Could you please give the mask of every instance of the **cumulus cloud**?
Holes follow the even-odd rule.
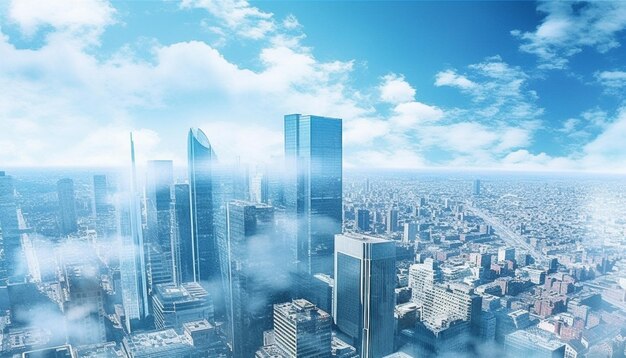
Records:
[[[380,93],[380,97],[382,101],[394,104],[409,102],[413,100],[416,93],[415,89],[405,80],[403,76],[399,76],[394,74],[390,74],[383,77],[383,82],[379,87]]]
[[[468,90],[476,87],[476,83],[470,80],[466,77],[462,75],[457,74],[454,70],[446,70],[441,72],[437,73],[436,77],[435,86],[448,86],[457,87],[464,90]]]
[[[538,11],[546,15],[543,21],[534,31],[524,32],[515,29],[510,33],[521,41],[520,50],[537,56],[540,63],[539,67],[546,69],[561,69],[566,68],[571,57],[587,48],[592,48],[601,53],[606,53],[612,49],[620,46],[619,35],[626,27],[626,3],[620,1],[612,2],[607,1],[587,2],[543,2],[539,4]]]

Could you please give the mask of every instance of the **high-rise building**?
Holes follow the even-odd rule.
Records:
[[[473,181],[473,195],[477,196],[480,195],[481,191],[481,184],[480,180],[477,179]]]
[[[404,223],[403,242],[407,243],[415,241],[418,231],[418,224],[414,222],[410,222],[408,223]]]
[[[191,229],[191,219],[189,193],[189,184],[175,184],[174,189],[174,201],[175,199],[174,212],[172,215],[174,222],[172,226],[173,252],[177,253],[174,257],[176,271],[173,276],[180,282],[189,282],[194,281],[193,252],[193,245]]]
[[[150,160],[147,164],[146,189],[146,212],[148,231],[148,240],[150,244],[157,244],[164,248],[169,248],[170,242],[170,229],[169,231],[170,220],[171,185],[173,185],[173,162],[170,160]]]
[[[298,299],[291,302],[278,304],[274,305],[274,335],[275,345],[285,357],[319,358],[326,357],[330,357],[331,349],[331,319],[330,315],[304,299]]]
[[[342,123],[340,119],[309,115],[292,114],[284,116],[284,143],[286,166],[284,195],[286,211],[295,225],[289,230],[296,245],[296,260],[299,272],[304,279],[301,291],[307,291],[306,284],[311,276],[317,273],[332,273],[333,265],[334,235],[341,232],[342,222]]]
[[[273,288],[268,282],[276,279],[267,276],[282,274],[279,266],[272,270],[271,247],[275,238],[274,208],[264,204],[241,201],[232,201],[228,204],[227,213],[228,228],[226,236],[218,242],[222,267],[223,283],[226,296],[225,303],[228,326],[227,336],[232,348],[233,357],[252,357],[257,348],[263,344],[263,332],[270,328],[272,305],[281,292],[272,292]]]
[[[147,236],[146,248],[148,255],[148,284],[149,292],[153,291],[155,285],[165,283],[172,282],[173,278],[172,248],[171,245],[171,213],[170,209],[171,197],[171,188],[173,184],[173,162],[170,160],[150,160],[147,164],[146,189],[146,206]]]
[[[356,226],[359,231],[363,231],[365,232],[370,231],[370,214],[369,210],[365,209],[357,209],[356,222]]]
[[[75,232],[77,229],[77,221],[75,204],[74,185],[73,180],[67,178],[57,181],[57,191],[59,207],[59,227],[61,234],[66,235]]]
[[[109,196],[109,185],[106,175],[93,175],[93,196],[92,213],[96,220],[96,230],[99,240],[105,241],[107,237],[114,237],[116,232],[115,211]]]
[[[177,285],[170,283],[160,284],[156,285],[153,297],[154,315],[154,321],[157,329],[164,329],[168,328],[181,329],[184,323],[201,320],[213,321],[213,305],[210,295],[198,283],[192,282]]]
[[[335,277],[333,315],[335,323],[342,332],[352,338],[352,345],[359,348],[360,355],[365,358],[376,357],[381,357],[392,353],[394,337],[395,279],[395,242],[376,237],[352,233],[335,235]]]
[[[219,282],[220,278],[219,261],[216,242],[215,241],[213,219],[213,207],[212,166],[216,156],[206,135],[199,128],[191,128],[188,135],[188,160],[191,224],[191,229],[193,248],[193,259],[194,281]],[[183,255],[183,260],[189,259]],[[181,266],[187,266],[184,262]]]
[[[130,185],[127,198],[119,204],[119,235],[121,239],[120,262],[120,274],[122,289],[122,299],[125,315],[125,325],[128,333],[141,326],[143,322],[149,313],[149,308],[146,265],[147,260],[145,255],[141,214],[140,197],[137,191],[134,142],[131,134],[130,139],[131,157]]]
[[[23,265],[24,259],[22,251],[19,226],[13,181],[11,176],[6,175],[4,171],[0,171],[0,228],[2,232],[2,247],[4,251],[4,259],[1,263],[5,266],[0,268],[0,285],[6,285],[7,281],[18,282],[24,282],[25,276],[25,272],[21,269],[26,265]]]
[[[110,205],[108,197],[108,190],[107,175],[93,175],[93,210],[94,216],[99,217],[100,215],[108,213]]]
[[[392,233],[393,232],[398,231],[398,210],[393,208],[391,208],[387,211],[386,220],[386,229],[388,233]]]

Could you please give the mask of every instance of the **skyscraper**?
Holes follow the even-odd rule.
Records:
[[[178,272],[174,275],[179,278],[180,282],[189,282],[194,281],[193,252],[193,246],[191,228],[190,202],[189,185],[184,183],[182,184],[175,184],[174,189],[175,211],[174,215],[175,227],[173,225],[175,244],[174,251],[177,252],[175,265]]]
[[[357,230],[366,232],[370,230],[370,214],[369,210],[365,209],[359,209],[357,210],[356,221]]]
[[[108,213],[109,209],[108,192],[108,188],[107,179],[106,175],[93,175],[93,210],[94,216],[98,217],[102,214]]]
[[[146,191],[146,203],[147,237],[146,249],[148,254],[148,274],[149,292],[153,291],[154,285],[163,283],[172,282],[173,274],[171,235],[170,225],[171,221],[170,202],[171,204],[171,187],[173,184],[173,162],[170,160],[152,160],[147,162]]]
[[[386,222],[386,229],[389,234],[398,230],[398,210],[393,208],[391,208],[387,211]]]
[[[352,233],[335,235],[335,286],[333,308],[333,317],[338,329],[353,339],[352,345],[358,348],[362,358],[381,357],[392,353],[393,349],[394,330],[395,286],[395,243],[391,241],[372,236]]]
[[[15,191],[12,176],[5,175],[5,171],[0,171],[0,229],[2,229],[2,245],[4,252],[4,259],[2,263],[4,264],[0,271],[0,284],[5,284],[9,281],[18,282],[24,282],[25,274],[20,268],[24,267],[23,262],[23,256],[21,244],[16,202],[15,201]]]
[[[146,258],[144,252],[144,245],[139,194],[137,192],[134,143],[131,132],[130,139],[131,159],[130,186],[127,199],[120,204],[119,217],[119,228],[122,247],[120,251],[120,272],[122,288],[122,299],[125,313],[126,329],[130,332],[141,326],[143,320],[147,317],[149,310],[146,267]]]
[[[173,185],[173,162],[170,160],[150,160],[147,164],[146,189],[146,206],[147,222],[149,230],[149,242],[152,244],[157,244],[165,248],[169,248],[170,242],[170,234],[169,230],[170,218],[171,186]]]
[[[74,185],[73,180],[67,178],[57,181],[57,191],[59,207],[59,227],[61,234],[66,235],[75,232],[77,229],[77,221],[75,204]]]
[[[342,123],[340,119],[308,115],[292,114],[284,116],[284,143],[286,166],[285,188],[284,193],[286,210],[296,224],[290,230],[292,238],[296,244],[296,259],[299,272],[306,277],[318,273],[330,274],[333,270],[334,234],[341,233],[342,217]]]
[[[188,135],[188,168],[190,200],[191,228],[193,255],[193,269],[194,281],[219,282],[220,278],[218,253],[214,235],[213,214],[212,162],[216,159],[215,154],[205,134],[199,128],[191,128]],[[184,261],[189,257],[182,256]],[[185,262],[180,266],[186,266]]]
[[[269,275],[281,275],[278,265],[274,271],[271,266],[273,262],[270,257],[272,242],[275,238],[274,213],[274,208],[264,204],[258,204],[242,201],[233,201],[228,204],[227,215],[228,228],[226,236],[219,241],[220,252],[226,308],[226,314],[228,321],[228,339],[235,358],[253,357],[255,350],[263,343],[263,331],[270,328],[271,316],[274,292],[271,284]]]
[[[473,183],[473,195],[477,196],[480,195],[481,191],[481,184],[480,180],[476,179]]]

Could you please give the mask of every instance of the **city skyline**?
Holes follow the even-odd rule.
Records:
[[[81,2],[71,12],[63,12],[63,2],[33,7],[26,1],[4,3],[0,8],[2,25],[1,52],[6,61],[0,71],[0,79],[9,89],[3,120],[10,124],[1,135],[3,166],[123,166],[127,132],[134,131],[139,147],[138,164],[148,159],[173,159],[178,166],[185,162],[184,144],[175,139],[189,127],[204,128],[223,158],[239,156],[250,164],[276,161],[281,155],[281,116],[287,113],[310,113],[344,118],[345,170],[367,167],[380,169],[457,168],[554,171],[579,170],[623,173],[626,161],[622,138],[624,134],[624,48],[625,7],[622,2],[562,3],[501,2],[461,3],[398,2],[386,7],[381,3],[299,3],[227,1],[191,1],[142,4],[94,0]],[[329,33],[348,12],[351,18],[340,37]],[[168,33],[151,25],[168,18]],[[394,19],[391,26],[368,26],[384,19]],[[29,137],[29,145],[21,147],[15,138]],[[452,24],[462,27],[464,34],[452,30]],[[259,133],[265,140],[253,141]],[[66,62],[75,66],[54,65]]]
[[[626,358],[626,45],[626,2],[280,1],[217,0],[143,1],[80,0],[0,2],[0,85],[7,89],[0,98],[0,354],[8,358],[446,358]]]

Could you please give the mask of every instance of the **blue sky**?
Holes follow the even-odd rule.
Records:
[[[455,167],[480,169],[626,171],[626,2],[369,2],[213,1],[205,0],[109,2],[102,0],[62,1],[48,3],[26,0],[0,4],[0,84],[4,90],[0,102],[0,166],[103,166],[127,164],[127,132],[135,131],[139,160],[173,158],[178,165],[184,165],[186,132],[191,125],[204,129],[221,158],[241,157],[248,163],[279,160],[282,150],[282,114],[307,113],[344,118],[344,162],[346,167],[393,168]]]

